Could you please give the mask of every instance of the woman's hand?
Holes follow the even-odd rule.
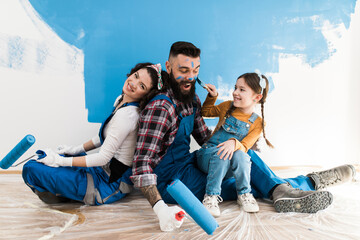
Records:
[[[77,155],[85,152],[83,145],[75,146],[73,146],[61,145],[57,147],[56,152],[56,153],[64,155],[76,156]]]
[[[217,90],[215,86],[211,84],[205,84],[207,88],[205,89],[210,93],[208,94],[212,97],[214,97],[218,96],[218,94]]]
[[[235,141],[233,138],[222,143],[217,146],[219,149],[217,153],[217,155],[220,155],[220,159],[226,160],[230,160],[232,157],[235,150]]]
[[[46,165],[51,167],[68,166],[72,166],[72,162],[73,158],[71,157],[63,157],[58,154],[52,150],[50,149],[46,149],[45,151],[44,149],[45,157],[37,160],[37,161],[42,163]]]

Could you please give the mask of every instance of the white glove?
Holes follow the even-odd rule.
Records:
[[[71,157],[63,157],[56,153],[52,150],[50,149],[46,149],[45,151],[46,157],[36,160],[46,165],[51,167],[68,166],[72,166],[72,162],[73,158]]]
[[[73,156],[86,152],[85,151],[82,143],[81,145],[75,146],[59,145],[57,148],[56,153],[61,154],[65,154]]]
[[[153,207],[154,212],[155,212],[159,219],[160,229],[163,231],[172,231],[176,228],[179,228],[182,224],[184,220],[185,211],[177,206],[169,207],[163,200],[159,200]]]

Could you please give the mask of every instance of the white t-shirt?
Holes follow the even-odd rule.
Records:
[[[118,109],[112,118],[107,124],[104,129],[104,134],[105,140],[101,146],[100,138],[98,135],[92,139],[93,144],[97,147],[101,147],[98,153],[86,155],[86,165],[89,167],[98,166],[102,166],[108,163],[114,157],[122,163],[130,167],[132,166],[133,157],[136,145],[137,132],[138,128],[139,108],[135,106],[127,106]],[[115,102],[117,104],[119,97]]]

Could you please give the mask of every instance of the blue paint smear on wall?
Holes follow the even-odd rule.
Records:
[[[223,81],[232,85],[240,74],[258,69],[264,72],[278,72],[278,54],[299,54],[304,56],[304,61],[313,67],[329,58],[333,53],[321,32],[320,26],[327,20],[333,25],[344,24],[347,29],[350,23],[350,16],[354,11],[356,0],[341,0],[253,1],[241,1],[237,0],[221,1],[212,0],[202,1],[185,0],[181,1],[149,1],[145,0],[129,1],[39,0],[30,0],[31,4],[47,24],[65,41],[84,51],[84,71],[86,106],[89,114],[87,119],[91,122],[101,122],[109,112],[116,96],[121,93],[121,88],[127,73],[136,63],[146,61],[165,64],[171,44],[178,40],[190,41],[202,49],[202,56],[200,78],[205,82],[217,84],[217,76],[221,76]],[[203,101],[207,92],[198,87],[197,92]]]

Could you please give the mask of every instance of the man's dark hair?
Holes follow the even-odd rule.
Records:
[[[189,42],[179,41],[172,44],[169,55],[169,60],[171,56],[172,57],[175,57],[180,54],[184,54],[183,55],[195,58],[200,56],[201,50],[191,43]]]

